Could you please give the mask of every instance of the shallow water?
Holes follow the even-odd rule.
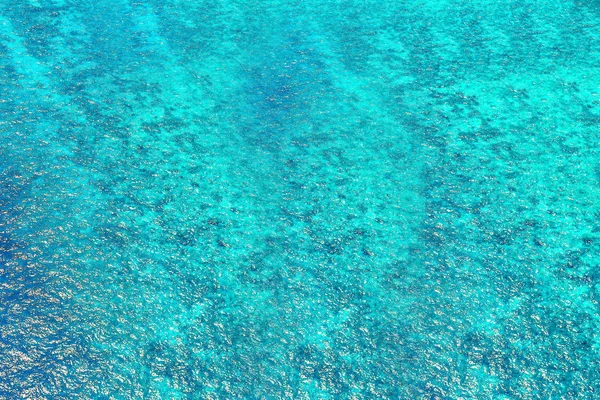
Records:
[[[537,0],[410,1],[73,0],[0,0],[0,399],[231,399],[235,398],[384,399],[592,399],[600,388],[599,288],[600,124],[600,2]]]

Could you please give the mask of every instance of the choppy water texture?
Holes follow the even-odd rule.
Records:
[[[450,1],[314,0],[0,0],[0,398],[5,399],[389,399],[591,399],[600,397],[599,310],[600,188],[600,2],[567,0]]]

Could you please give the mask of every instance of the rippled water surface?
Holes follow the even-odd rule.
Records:
[[[0,399],[592,399],[600,397],[600,70],[600,1],[556,0],[397,0],[0,0]]]

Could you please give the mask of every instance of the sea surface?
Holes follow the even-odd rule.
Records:
[[[0,399],[600,399],[600,0],[0,0]]]

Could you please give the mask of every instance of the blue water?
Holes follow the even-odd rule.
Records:
[[[600,397],[600,69],[600,1],[511,0],[507,1],[273,0],[0,0],[0,399],[592,399]]]

